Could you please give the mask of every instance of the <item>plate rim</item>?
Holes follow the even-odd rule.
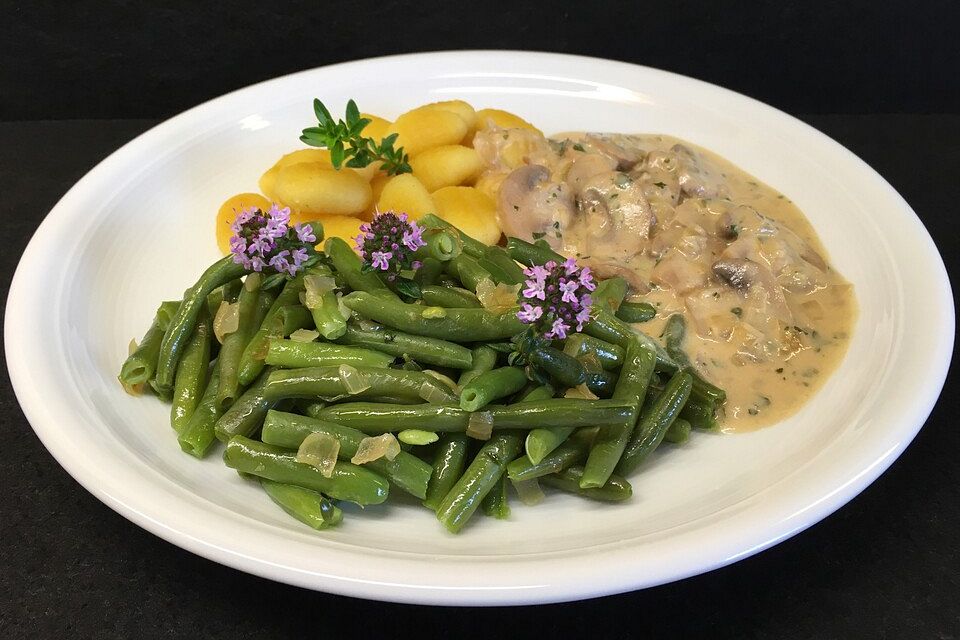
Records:
[[[19,405],[35,433],[61,466],[89,492],[124,517],[161,538],[208,559],[252,574],[295,585],[358,597],[411,603],[457,605],[493,605],[556,602],[599,596],[653,586],[716,569],[759,552],[786,539],[829,516],[866,488],[900,456],[922,427],[938,399],[948,371],[954,339],[953,295],[944,262],[933,240],[912,208],[887,181],[855,154],[815,128],[778,109],[750,97],[704,81],[650,67],[606,59],[544,52],[489,50],[469,50],[404,54],[356,60],[298,71],[240,88],[202,103],[157,124],[111,153],[80,179],[62,197],[35,230],[20,259],[10,285],[4,319],[4,340],[8,371]],[[933,251],[938,289],[944,294],[939,305],[946,321],[938,359],[932,363],[929,392],[910,407],[911,424],[898,431],[899,440],[847,483],[805,510],[802,520],[782,520],[776,528],[768,528],[766,538],[745,549],[650,580],[628,579],[600,585],[542,584],[519,589],[503,586],[456,589],[369,581],[357,581],[341,576],[301,572],[231,550],[182,530],[178,531],[107,492],[97,476],[70,457],[56,437],[56,427],[45,424],[41,409],[26,387],[28,363],[24,362],[14,332],[25,323],[29,297],[29,270],[39,258],[42,244],[57,233],[56,224],[89,182],[141,147],[148,147],[157,138],[209,108],[230,102],[235,96],[268,84],[290,82],[293,78],[356,65],[369,65],[386,61],[415,64],[425,58],[455,58],[480,54],[577,61],[596,65],[616,65],[653,74],[663,74],[683,82],[705,86],[792,121],[854,161],[882,187]]]

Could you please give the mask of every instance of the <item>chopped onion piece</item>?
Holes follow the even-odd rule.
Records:
[[[603,370],[601,363],[595,352],[590,351],[585,353],[578,359],[584,367],[587,372],[595,373]]]
[[[261,285],[262,278],[260,273],[255,272],[247,275],[244,281],[244,288],[248,291],[254,291],[259,289]]]
[[[442,404],[450,398],[435,386],[426,381],[421,384],[418,395],[429,404]]]
[[[134,338],[132,338],[129,343],[128,346],[128,356],[131,355],[137,350],[138,346],[137,340]]]
[[[489,440],[492,435],[493,421],[493,415],[490,411],[471,412],[466,431],[466,435],[478,440]]]
[[[426,445],[435,442],[439,439],[438,433],[416,429],[408,429],[398,432],[397,437],[400,442],[411,445]]]
[[[358,328],[364,331],[380,331],[383,327],[375,322],[365,319],[360,319],[357,323]]]
[[[223,301],[217,311],[214,318],[213,325],[216,338],[222,344],[226,336],[238,330],[239,322],[239,304]]]
[[[341,292],[336,294],[338,309],[340,314],[345,320],[349,320],[353,314],[353,310],[348,307],[342,300],[343,296]]]
[[[338,375],[348,394],[355,395],[367,390],[371,387],[366,377],[357,369],[351,365],[343,364],[338,367]]]
[[[453,391],[459,395],[460,390],[459,385],[449,377],[433,370],[428,369],[424,369],[422,373],[432,376],[445,384]]]
[[[400,444],[396,437],[390,433],[385,433],[378,436],[372,436],[363,438],[359,443],[356,454],[350,459],[353,464],[362,464],[376,460],[381,458],[385,458],[390,461],[394,460],[401,451]]]
[[[489,278],[484,278],[477,285],[476,294],[482,306],[486,309],[493,312],[500,312],[517,306],[517,296],[521,286],[519,285],[494,284]]]
[[[290,334],[289,338],[293,341],[300,342],[312,342],[317,339],[320,335],[318,331],[301,328],[296,330]]]
[[[587,387],[584,382],[576,387],[571,388],[566,391],[564,395],[565,398],[583,399],[590,400],[597,400],[599,397],[592,393]]]
[[[518,481],[511,480],[512,483],[522,503],[529,506],[533,506],[542,502],[545,496],[540,486],[537,478]]]
[[[331,276],[307,275],[304,279],[305,294],[304,299],[304,306],[311,310],[320,307],[322,303],[322,298],[325,293],[332,291],[337,287],[335,281]]]
[[[442,318],[446,317],[447,313],[446,309],[442,307],[435,307],[428,306],[423,309],[421,313],[421,317],[428,319],[438,318]]]
[[[297,452],[296,461],[312,466],[318,469],[324,477],[330,478],[333,473],[340,449],[340,441],[329,434],[321,433],[311,433],[302,442]]]

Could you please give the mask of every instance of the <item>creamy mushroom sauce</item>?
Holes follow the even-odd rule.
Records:
[[[826,380],[846,351],[858,311],[852,285],[827,263],[822,245],[801,211],[787,198],[715,154],[670,136],[569,133],[547,139],[536,132],[519,129],[492,129],[478,133],[474,145],[486,162],[487,172],[481,179],[497,188],[499,218],[504,234],[530,240],[542,238],[558,251],[590,265],[601,277],[622,276],[630,283],[634,299],[655,304],[658,317],[637,327],[658,338],[668,316],[681,312],[687,320],[686,350],[702,375],[728,391],[722,422],[724,431],[747,431],[777,422],[795,412]]]

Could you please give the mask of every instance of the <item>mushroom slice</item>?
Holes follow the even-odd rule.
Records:
[[[554,248],[562,247],[562,232],[570,225],[576,214],[573,194],[566,184],[550,181],[550,170],[542,165],[526,165],[513,170],[501,184],[498,197],[498,220],[501,228],[506,235],[522,238],[544,237]]]

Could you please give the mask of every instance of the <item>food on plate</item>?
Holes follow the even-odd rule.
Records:
[[[420,106],[390,121],[361,113],[351,100],[341,121],[316,100],[317,126],[305,129],[302,140],[313,147],[287,153],[262,176],[260,194],[243,193],[224,202],[217,214],[217,241],[228,254],[208,268],[178,301],[163,302],[139,343],[134,342],[118,377],[128,394],[151,392],[171,403],[171,422],[183,451],[201,459],[222,441],[225,464],[259,483],[280,508],[316,530],[342,522],[341,501],[376,506],[397,489],[416,497],[450,532],[460,532],[478,510],[500,520],[510,515],[508,483],[525,505],[545,499],[541,485],[586,498],[613,503],[631,498],[630,478],[662,444],[681,445],[694,430],[752,429],[790,414],[813,392],[843,354],[856,309],[851,286],[829,265],[811,227],[790,201],[713,154],[676,139],[658,135],[566,134],[549,138],[517,115],[453,100]]]

